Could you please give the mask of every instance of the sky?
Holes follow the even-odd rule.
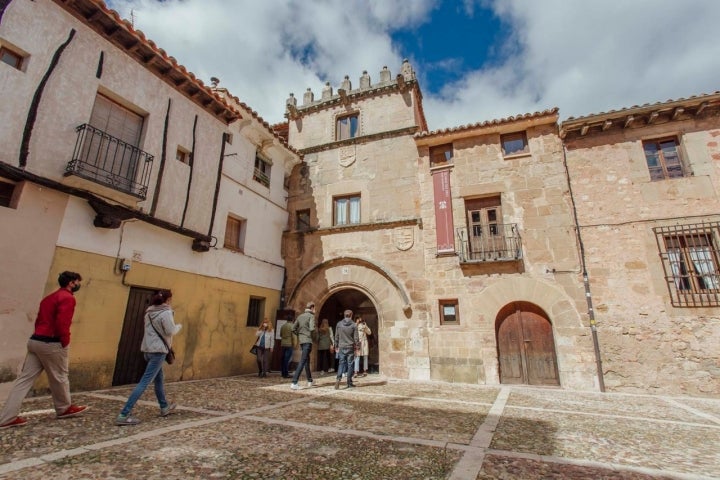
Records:
[[[209,86],[212,77],[271,124],[284,122],[285,101],[292,91],[300,104],[308,86],[318,99],[327,80],[336,90],[346,74],[356,89],[364,69],[375,83],[385,65],[395,77],[404,59],[408,59],[416,73],[423,96],[424,109],[430,131],[559,107],[561,119],[718,91],[720,87],[720,43],[715,36],[720,22],[720,0],[232,0],[109,0],[109,5]]]

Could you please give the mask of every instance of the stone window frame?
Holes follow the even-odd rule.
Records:
[[[438,304],[440,324],[443,325],[460,325],[459,302],[457,298],[450,299],[439,299]],[[446,307],[453,307],[454,309],[453,319],[449,319],[450,315],[448,315]]]
[[[351,112],[344,112],[336,116],[334,124],[335,126],[335,141],[340,141],[360,137],[360,111],[353,111]],[[355,117],[355,129],[353,130],[351,124],[347,129],[341,126],[340,122],[345,119],[351,119]]]
[[[333,196],[332,201],[332,225],[334,226],[357,225],[362,223],[362,197],[360,192],[356,193]],[[343,223],[338,223],[337,210],[339,200],[348,200],[346,209],[347,207],[346,215],[347,221]],[[357,198],[358,209],[357,217],[357,221],[352,221],[351,214],[351,204],[353,199]]]
[[[527,136],[527,132],[524,130],[522,131],[500,134],[500,141],[503,157],[507,158],[511,158],[519,156],[524,156],[530,154],[529,144]],[[511,144],[511,142],[517,142],[518,140],[522,142],[522,148],[509,151],[507,146]]]

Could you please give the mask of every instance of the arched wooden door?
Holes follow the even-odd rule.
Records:
[[[498,314],[497,327],[497,342],[500,371],[500,382],[506,384],[559,385],[559,381],[552,326],[542,310],[534,305],[523,302],[519,302],[507,306]]]

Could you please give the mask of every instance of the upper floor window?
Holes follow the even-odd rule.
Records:
[[[1,181],[0,182],[0,207],[15,208],[13,204],[13,198],[16,186],[17,185]]]
[[[685,175],[678,149],[678,142],[676,138],[668,138],[664,139],[643,141],[644,152],[650,175],[652,181],[654,181],[686,176]]]
[[[448,164],[452,162],[453,154],[453,148],[452,144],[446,144],[437,146],[430,147],[430,165],[431,167],[443,165]]]
[[[501,142],[503,155],[507,156],[526,153],[529,153],[529,150],[526,133],[524,132],[518,132],[501,135]]]
[[[359,224],[361,218],[360,214],[361,198],[359,194],[339,197],[333,198],[333,225],[338,225]]]
[[[259,156],[256,155],[253,179],[254,180],[269,188],[270,184],[271,163],[267,161]]]
[[[296,224],[295,228],[299,231],[306,231],[310,230],[310,209],[305,209],[301,210],[296,210]]]
[[[178,147],[176,153],[176,160],[182,162],[180,163],[189,164],[190,153],[185,149],[181,147]]]
[[[231,250],[242,252],[244,251],[244,245],[246,230],[246,220],[230,216],[228,216],[227,219],[224,243],[224,247]]]
[[[21,70],[23,65],[24,56],[10,49],[5,46],[0,47],[0,61],[16,69]]]
[[[459,324],[459,318],[458,299],[444,299],[439,301],[440,317],[440,321],[441,325],[448,324],[456,325]]]
[[[344,116],[338,118],[336,122],[336,140],[342,140],[356,137],[358,133],[358,113],[348,115]]]
[[[718,260],[718,238],[720,238],[720,222],[712,223],[658,227],[654,229],[657,238],[666,279],[673,306],[685,307],[720,306],[720,270]]]
[[[247,321],[246,326],[251,327],[255,327],[260,326],[260,321],[264,316],[264,312],[265,298],[259,297],[250,297],[249,301],[248,310]]]

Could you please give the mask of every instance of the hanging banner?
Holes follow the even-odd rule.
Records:
[[[432,171],[434,192],[436,227],[437,253],[452,253],[455,251],[454,244],[454,230],[450,183],[450,173],[451,169],[445,169]]]

